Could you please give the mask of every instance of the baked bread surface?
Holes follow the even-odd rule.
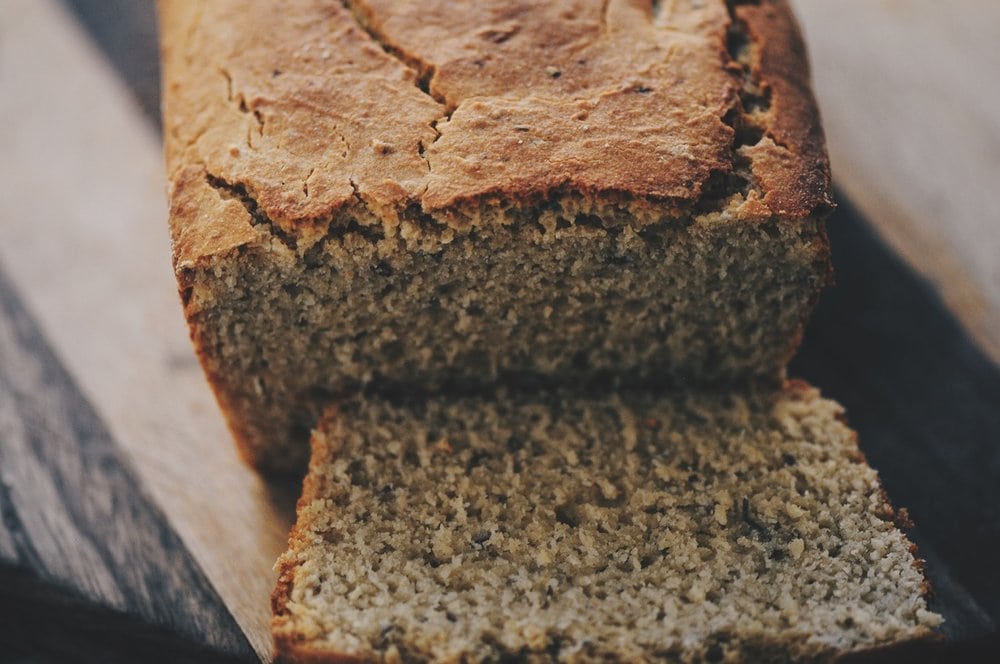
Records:
[[[196,167],[220,186],[243,187],[270,221],[306,245],[323,236],[339,210],[363,205],[388,216],[385,223],[414,204],[444,225],[465,226],[461,211],[482,202],[515,204],[570,191],[661,212],[664,203],[683,210],[701,201],[711,175],[733,171],[739,100],[768,106],[746,109],[755,142],[736,146],[758,184],[736,210],[747,218],[773,214],[805,216],[830,203],[828,165],[799,34],[784,1],[738,4],[731,12],[722,0],[649,2],[419,2],[299,0],[265,3],[231,0],[209,3],[161,0],[166,75],[165,114],[168,168],[175,183],[183,169]],[[175,220],[177,259],[181,264],[246,243],[246,234],[219,232],[212,218]]]
[[[288,552],[279,559],[273,628],[278,655],[286,661],[583,661],[825,661],[930,635],[941,619],[926,608],[924,575],[873,470],[865,462],[839,406],[798,382],[778,394],[690,393],[663,397],[620,395],[591,398],[563,395],[444,399],[395,404],[377,401],[346,403],[332,411],[313,434],[313,455]]]
[[[581,380],[612,374],[639,381],[727,382],[780,375],[830,269],[823,218],[831,206],[828,165],[801,39],[784,0],[728,4],[722,0],[677,1],[443,2],[288,0],[274,2],[161,0],[165,132],[175,269],[196,348],[243,450],[254,463],[274,469],[294,468],[304,457],[303,438],[324,399],[365,385],[395,382],[434,389],[444,384],[490,384],[509,377]]]

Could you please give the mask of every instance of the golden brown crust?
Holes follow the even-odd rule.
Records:
[[[170,185],[170,221],[173,240],[174,263],[179,273],[193,266],[195,257],[210,256],[223,256],[240,246],[261,240],[259,231],[254,230],[247,210],[238,200],[221,198],[216,190],[209,185],[204,168],[197,166],[181,166],[172,178]]]
[[[426,52],[435,72],[429,88],[455,110],[448,121],[439,123],[440,138],[427,149],[432,168],[422,206],[433,211],[485,199],[541,200],[553,191],[572,190],[597,198],[627,197],[682,208],[699,197],[711,173],[730,169],[733,131],[722,119],[736,100],[736,81],[725,69],[725,9],[720,3],[672,10],[672,15],[656,17],[644,3],[489,3],[485,17],[477,11],[455,12],[453,3],[437,3],[432,10],[435,19],[421,23],[414,14],[425,11],[426,3],[410,3],[400,10],[395,2],[366,2],[376,16],[399,13],[410,14],[374,29],[386,39],[403,42],[403,52]],[[676,27],[684,20],[691,26],[683,32]],[[495,34],[511,35],[497,44]]]
[[[757,4],[746,4],[735,7],[735,17],[744,27],[751,43],[759,46],[752,50],[751,68],[770,104],[765,134],[758,144],[740,149],[751,160],[754,175],[764,190],[764,202],[774,214],[796,216],[832,206],[830,170],[818,109],[810,88],[807,54],[799,29],[785,0],[766,0]]]
[[[734,170],[732,110],[740,104],[741,75],[727,48],[727,31],[745,29],[753,44],[752,74],[771,99],[762,138],[754,146],[735,146],[750,162],[759,193],[753,192],[736,218],[767,215],[801,218],[829,205],[828,167],[799,34],[785,0],[736,5],[732,16],[724,0],[689,3],[570,1],[563,3],[499,2],[467,3],[372,0],[345,3],[311,0],[260,3],[238,0],[203,3],[161,0],[160,13],[163,47],[166,151],[174,198],[197,197],[202,206],[174,205],[172,216],[178,266],[260,240],[233,216],[217,227],[205,222],[207,210],[224,206],[187,169],[201,169],[209,179],[244,189],[271,223],[308,243],[322,237],[333,218],[372,215],[391,232],[415,208],[443,223],[464,227],[460,207],[493,203],[523,205],[567,193],[673,216],[696,208],[713,176]]]
[[[387,223],[425,188],[427,164],[419,153],[421,143],[429,143],[436,137],[431,125],[442,113],[441,106],[414,86],[414,72],[382,51],[338,2],[308,0],[262,3],[240,0],[206,3],[177,1],[160,2],[163,62],[164,120],[168,172],[173,182],[185,166],[201,166],[212,179],[242,187],[252,195],[267,218],[286,231],[307,237],[321,236],[330,216],[349,208],[365,206],[382,215]],[[196,261],[204,255],[185,251],[196,242],[177,246],[178,259]],[[175,228],[195,223],[189,215],[176,218]]]

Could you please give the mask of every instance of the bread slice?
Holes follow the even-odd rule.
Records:
[[[376,400],[343,404],[313,433],[313,456],[289,549],[277,563],[280,579],[273,597],[273,632],[279,657],[286,661],[492,661],[759,661],[820,660],[930,635],[941,619],[925,606],[927,586],[912,546],[898,528],[875,471],[867,466],[839,406],[803,384],[792,384],[775,397],[701,394],[591,398],[559,396],[440,399],[396,405]]]
[[[339,1],[160,0],[164,117],[175,269],[194,344],[244,452],[253,463],[275,471],[304,466],[307,435],[323,402],[366,385],[462,389],[504,382],[530,384],[605,381],[610,374],[633,383],[778,380],[830,268],[824,218],[830,207],[828,163],[799,33],[784,0],[678,2],[369,0]]]

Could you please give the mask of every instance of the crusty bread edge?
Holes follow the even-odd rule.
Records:
[[[732,20],[741,22],[749,40],[758,46],[751,70],[771,93],[773,110],[766,132],[773,140],[796,153],[795,170],[785,173],[767,172],[762,175],[776,178],[779,184],[765,194],[764,203],[778,214],[794,217],[812,215],[820,221],[820,241],[815,261],[816,272],[822,275],[822,282],[815,288],[785,352],[783,367],[787,365],[799,348],[806,326],[824,288],[834,284],[831,243],[823,221],[834,208],[829,157],[821,124],[821,116],[811,85],[811,74],[807,51],[798,22],[787,0],[764,0],[758,4],[740,4],[731,9]]]
[[[287,613],[286,607],[294,586],[294,578],[298,563],[285,553],[278,560],[276,567],[278,578],[271,599],[272,618],[271,627],[275,652],[275,661],[293,664],[350,664],[366,660],[330,649],[304,644],[294,630],[291,617]],[[296,504],[297,514],[320,496],[319,465],[328,461],[329,453],[327,437],[334,435],[331,425],[339,419],[340,407],[331,404],[325,410],[319,424],[310,439],[311,453],[308,472],[303,481],[302,493]],[[293,551],[305,545],[307,537],[304,526],[297,519],[290,532],[288,540],[288,552]]]
[[[763,0],[758,3],[737,4],[732,10],[732,19],[740,24],[750,42],[758,47],[751,66],[752,72],[771,96],[771,111],[765,134],[778,145],[793,153],[796,158],[791,164],[793,168],[754,170],[754,175],[768,181],[764,201],[775,217],[803,217],[817,214],[822,216],[833,209],[831,173],[819,108],[812,90],[808,55],[799,25],[787,0]]]
[[[922,644],[939,644],[945,639],[940,632],[921,626],[913,636],[899,641],[864,649],[836,654],[834,661],[843,664],[877,664],[883,662],[909,662],[914,653],[911,649]],[[905,508],[895,508],[881,481],[881,477],[876,470],[877,478],[877,490],[880,497],[879,516],[890,523],[905,536],[912,558],[912,564],[923,580],[921,586],[921,596],[926,600],[933,596],[933,588],[925,572],[925,561],[919,557],[918,547],[905,534],[915,526]],[[788,379],[779,395],[783,395],[798,399],[806,399],[813,395],[821,396],[819,390],[802,379]],[[857,462],[871,466],[860,447],[858,432],[850,427],[846,411],[842,408],[835,416],[836,420],[849,431],[850,452]]]

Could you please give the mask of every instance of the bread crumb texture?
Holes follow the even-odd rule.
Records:
[[[924,603],[925,582],[906,538],[895,526],[875,471],[866,465],[837,405],[799,384],[777,397],[701,394],[588,398],[562,396],[443,400],[398,404],[370,401],[342,404],[314,433],[312,462],[288,552],[279,560],[273,629],[279,655],[290,661],[725,661],[825,661],[842,654],[927,636],[941,620]]]

